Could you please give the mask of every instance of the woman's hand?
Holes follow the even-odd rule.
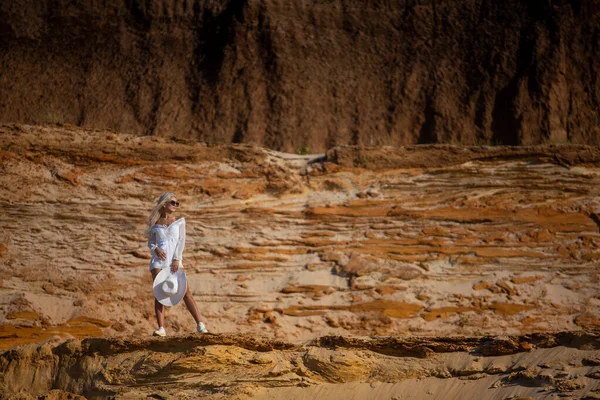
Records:
[[[161,261],[162,261],[166,260],[166,252],[163,250],[159,248],[156,248],[155,250],[156,254]]]
[[[180,264],[180,261],[175,259],[171,265],[171,271],[172,273],[176,273],[179,268]]]

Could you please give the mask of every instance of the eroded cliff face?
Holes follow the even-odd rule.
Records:
[[[149,335],[155,324],[144,223],[155,199],[166,190],[175,191],[182,204],[178,214],[186,217],[188,234],[184,264],[190,285],[211,333],[239,331],[284,339],[307,340],[324,335],[457,335],[506,334],[599,328],[598,265],[600,258],[599,148],[582,146],[464,147],[434,145],[407,147],[338,147],[319,157],[292,155],[244,145],[207,146],[200,143],[68,128],[0,125],[0,203],[4,212],[0,245],[0,350],[22,343],[36,343],[54,336]],[[192,320],[184,307],[169,308],[167,330],[171,334],[190,332]]]
[[[445,145],[394,147],[335,147],[324,154],[304,155],[287,154],[248,145],[209,145],[179,138],[146,137],[66,126],[42,126],[0,125],[0,205],[2,209],[0,253],[0,398],[73,399],[82,394],[89,398],[179,398],[240,399],[362,398],[427,397],[442,399],[531,397],[548,398],[568,392],[579,398],[593,398],[600,388],[598,330],[600,326],[598,293],[600,249],[600,148],[580,145],[464,147]],[[210,335],[189,335],[196,327],[182,304],[167,310],[167,338],[149,339],[155,323],[144,223],[155,199],[166,190],[176,191],[181,204],[178,215],[186,218],[187,239],[183,262],[190,287]]]
[[[243,1],[112,1],[77,2],[29,1],[0,4],[0,121],[37,123],[60,122],[133,133],[193,138],[215,143],[244,142],[290,152],[305,145],[315,152],[341,144],[374,144],[447,143],[473,144],[598,143],[600,119],[600,4],[597,0],[565,1],[429,1],[371,2],[287,0]]]
[[[0,398],[12,400],[43,399],[47,400],[118,399],[228,399],[247,400],[326,398],[341,400],[346,398],[369,399],[429,398],[435,400],[456,400],[469,398],[508,399],[552,399],[558,397],[595,399],[600,390],[600,341],[597,335],[580,333],[538,334],[497,338],[357,338],[325,337],[301,344],[236,334],[218,335],[191,335],[172,338],[101,338],[49,342],[39,345],[24,346],[0,354]]]

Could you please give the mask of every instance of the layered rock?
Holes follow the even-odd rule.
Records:
[[[290,340],[306,340],[325,335],[396,335],[505,334],[599,328],[597,292],[600,237],[598,226],[598,148],[579,146],[464,148],[433,146],[398,148],[338,148],[320,156],[289,155],[247,146],[212,146],[169,139],[130,136],[101,131],[4,125],[1,132],[3,232],[1,259],[0,316],[1,347],[38,342],[54,336],[148,335],[155,327],[146,241],[143,236],[144,222],[155,199],[165,190],[177,191],[189,231],[184,263],[192,292],[211,332],[239,331]],[[172,334],[189,332],[195,327],[183,306],[167,310],[167,331]]]
[[[117,338],[74,340],[25,346],[0,354],[0,389],[5,399],[61,398],[65,399],[84,398],[179,398],[234,399],[311,398],[326,393],[335,400],[351,395],[357,398],[381,398],[426,397],[434,399],[473,398],[484,394],[489,398],[533,398],[550,398],[557,394],[563,397],[594,398],[599,389],[600,342],[597,336],[580,333],[559,333],[493,338],[357,338],[325,337],[303,344],[298,344],[245,335],[221,335],[181,336],[176,338],[130,339]]]

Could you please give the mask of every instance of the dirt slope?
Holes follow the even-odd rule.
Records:
[[[352,1],[264,0],[128,1],[80,2],[30,0],[0,3],[0,121],[34,123],[59,122],[131,133],[192,138],[215,143],[243,142],[291,152],[306,145],[315,153],[337,145],[388,145],[426,143],[485,144],[600,143],[600,4],[599,0],[557,1],[401,1],[392,3],[379,0],[359,3]]]

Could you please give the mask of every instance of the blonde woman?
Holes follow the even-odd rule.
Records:
[[[176,196],[172,191],[161,194],[148,219],[147,228],[145,232],[148,238],[148,244],[152,257],[149,266],[153,281],[163,269],[168,268],[175,274],[182,267],[182,258],[185,245],[185,218],[176,219],[175,212],[179,206]],[[204,324],[200,319],[200,315],[196,303],[187,287],[183,300],[187,308],[196,322],[198,333],[208,333]],[[159,336],[166,336],[164,325],[164,306],[155,297],[155,311],[158,328],[152,335]]]

